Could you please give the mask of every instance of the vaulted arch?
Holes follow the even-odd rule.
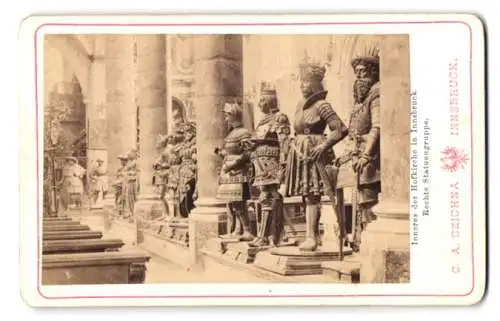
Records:
[[[91,53],[87,52],[86,48],[80,41],[80,40],[71,35],[46,35],[47,44],[58,51],[70,67],[77,78],[80,84],[82,91],[84,97],[88,99],[90,90],[89,85],[90,69],[92,62],[91,57]]]

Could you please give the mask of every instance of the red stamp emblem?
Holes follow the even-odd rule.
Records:
[[[441,160],[442,164],[441,168],[446,171],[451,172],[455,172],[459,169],[464,169],[469,159],[468,155],[463,150],[459,150],[454,147],[449,146],[441,151]]]

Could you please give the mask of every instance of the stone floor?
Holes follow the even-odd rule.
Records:
[[[248,270],[234,268],[217,264],[208,264],[203,271],[191,271],[166,259],[171,255],[175,255],[175,253],[167,253],[161,256],[148,252],[151,258],[147,266],[146,283],[255,283],[318,283],[331,282],[331,278],[325,275],[282,277],[277,275],[268,277],[249,272]],[[80,212],[74,212],[69,215],[79,220],[84,224],[89,225],[91,229],[104,232],[103,238],[118,238],[123,240],[126,244],[121,250],[136,250],[140,248],[134,243],[133,226],[130,224],[111,224],[102,213],[87,210]],[[141,245],[140,249],[144,251],[147,246]],[[125,228],[124,225],[131,225]]]

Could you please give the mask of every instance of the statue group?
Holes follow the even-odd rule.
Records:
[[[339,247],[348,246],[355,252],[360,250],[362,230],[375,217],[371,209],[377,203],[380,190],[379,57],[377,48],[370,48],[362,55],[355,58],[350,62],[356,77],[353,86],[354,105],[351,110],[349,124],[344,123],[329,102],[323,85],[326,69],[324,65],[312,62],[305,62],[299,66],[302,98],[297,105],[292,121],[279,107],[279,93],[271,83],[265,82],[261,83],[259,107],[264,116],[252,132],[243,126],[243,108],[241,102],[235,101],[225,102],[223,112],[229,130],[223,145],[213,151],[221,158],[221,167],[216,197],[227,204],[228,214],[228,232],[220,237],[233,242],[245,243],[249,248],[276,248],[289,245],[285,231],[286,224],[293,230],[293,223],[284,207],[284,200],[291,197],[299,198],[305,211],[306,236],[297,248],[302,252],[315,252],[323,244],[320,232],[320,221],[322,213],[322,199],[326,196],[333,207],[337,217]],[[197,183],[196,125],[192,122],[183,121],[176,124],[172,134],[158,136],[157,143],[158,156],[153,165],[154,172],[153,181],[169,218],[186,218],[195,206]],[[132,213],[137,194],[137,153],[133,151],[119,157],[122,163],[115,182],[116,202],[119,213]],[[338,210],[338,200],[339,182],[343,189],[351,189],[352,219],[348,222]],[[251,228],[251,221],[248,211],[248,202],[251,198],[259,204],[258,224],[256,229]],[[334,148],[340,141],[345,141],[348,147],[344,155],[335,155]],[[340,172],[348,173],[348,182],[340,182]]]
[[[170,218],[186,218],[191,210],[194,208],[194,202],[196,198],[196,179],[197,175],[196,154],[196,125],[192,122],[181,122],[175,125],[174,133],[166,136],[160,135],[157,141],[158,156],[153,165],[154,172],[153,183],[158,189],[158,193],[165,207],[165,211]]]
[[[380,98],[379,87],[379,57],[377,48],[369,48],[364,55],[355,58],[350,62],[356,77],[353,87],[354,104],[347,126],[340,118],[328,100],[323,84],[326,68],[319,63],[307,62],[300,65],[300,87],[303,97],[297,105],[292,124],[287,116],[279,110],[278,93],[270,83],[263,83],[261,87],[259,106],[264,116],[252,133],[242,125],[242,106],[237,102],[227,102],[224,107],[225,120],[231,129],[222,146],[215,151],[222,159],[217,198],[226,202],[229,214],[229,226],[226,238],[241,242],[247,242],[249,247],[279,247],[284,239],[284,225],[290,221],[283,209],[283,200],[287,197],[300,197],[305,210],[306,238],[297,246],[301,252],[314,252],[321,246],[320,225],[322,196],[326,196],[336,209],[339,174],[341,170],[348,173],[348,182],[342,182],[342,189],[351,189],[353,213],[348,232],[345,218],[336,210],[340,247],[348,246],[355,252],[360,250],[362,232],[367,223],[375,217],[371,209],[377,202],[380,190],[379,119]],[[251,232],[246,203],[251,197],[252,187],[258,189],[261,218],[256,236]],[[345,155],[335,156],[334,146],[344,139],[348,147]],[[292,125],[294,134],[290,136]],[[326,127],[330,130],[325,134]]]

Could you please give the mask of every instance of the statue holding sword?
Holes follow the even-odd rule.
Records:
[[[347,135],[347,128],[326,98],[328,92],[324,90],[322,83],[327,69],[319,63],[305,61],[299,68],[301,84],[300,88],[304,99],[300,101],[296,109],[293,123],[295,135],[288,154],[285,173],[284,196],[301,196],[306,210],[306,238],[299,246],[300,251],[308,252],[315,251],[321,243],[319,228],[321,213],[321,198],[324,194],[329,197],[337,217],[341,231],[345,231],[343,219],[337,209],[335,194],[336,190],[337,169],[334,164],[335,156],[333,147]],[[339,241],[339,251],[342,258],[343,242],[343,232]],[[331,130],[325,135],[326,126]]]
[[[371,209],[378,203],[378,195],[380,191],[380,98],[379,65],[379,53],[377,47],[368,47],[365,51],[354,58],[351,63],[356,79],[353,85],[353,91],[354,105],[351,112],[347,140],[348,146],[346,154],[336,160],[336,166],[345,166],[348,171],[352,171],[351,178],[348,185],[351,189],[352,213],[351,233],[347,237],[353,251],[359,251],[361,243],[361,234],[367,224],[376,217]]]

